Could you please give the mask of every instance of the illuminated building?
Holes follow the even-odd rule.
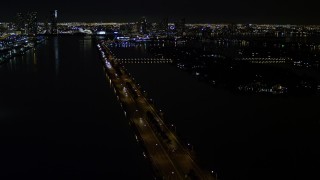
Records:
[[[26,19],[27,25],[27,34],[31,34],[36,35],[37,33],[38,26],[37,21],[37,12],[29,12],[31,13],[27,13]]]
[[[23,13],[17,13],[15,19],[15,30],[22,32],[26,31],[25,30],[25,18]]]
[[[161,31],[167,33],[168,29],[168,18],[164,18],[159,24],[159,31]]]
[[[50,13],[51,27],[51,34],[58,34],[57,19],[58,14],[57,10],[52,11]]]
[[[142,34],[146,34],[147,32],[147,21],[145,17],[142,17],[140,23],[140,33]]]
[[[201,37],[203,40],[210,39],[212,36],[212,29],[208,27],[203,27],[201,30]]]
[[[49,22],[48,24],[48,19],[47,17],[44,23],[44,27],[45,33],[49,33],[50,31]]]
[[[175,23],[175,28],[178,36],[179,35],[181,36],[184,35],[186,27],[185,24],[186,20],[185,22],[185,18],[181,19],[180,21],[176,22]]]
[[[126,34],[133,32],[133,25],[131,24],[122,24],[124,25],[120,25],[120,29],[121,33]]]
[[[1,33],[5,32],[8,28],[8,24],[6,23],[0,23],[0,33]]]

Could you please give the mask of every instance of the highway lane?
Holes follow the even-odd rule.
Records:
[[[147,150],[153,164],[159,172],[159,174],[167,179],[182,179],[182,176],[181,176],[166,152],[160,141],[155,134],[147,122],[141,118],[143,115],[136,111],[136,106],[135,102],[132,97],[132,95],[123,88],[125,83],[124,79],[119,78],[119,75],[116,75],[116,71],[112,65],[107,63],[106,67],[108,75],[111,81],[112,86],[113,86],[118,97],[122,104],[122,106],[126,106],[126,116],[128,116],[138,129],[140,137],[141,137]],[[145,126],[141,126],[141,120],[143,121]]]
[[[179,169],[184,172],[182,173],[186,174],[188,173],[190,169],[192,169],[197,172],[196,173],[198,177],[201,177],[201,179],[208,179],[212,178],[212,175],[208,172],[206,172],[200,169],[197,164],[192,157],[192,156],[188,150],[182,145],[178,139],[166,125],[163,121],[161,117],[160,118],[159,113],[155,108],[146,98],[137,86],[135,82],[123,71],[124,77],[126,82],[130,82],[138,95],[136,99],[137,105],[138,106],[140,111],[144,111],[145,115],[148,112],[152,112],[160,126],[163,127],[163,128],[171,141],[171,149],[168,150],[172,152],[170,159],[175,159],[175,161],[178,165],[179,163],[178,167],[184,167]],[[171,151],[174,149],[174,152]]]
[[[178,172],[178,171],[171,160],[168,155],[157,136],[154,133],[148,122],[143,118],[143,114],[139,110],[137,111],[135,102],[131,94],[130,93],[123,90],[123,86],[120,80],[115,80],[114,83],[120,95],[119,99],[125,104],[128,108],[126,113],[129,118],[135,125],[139,132],[139,134],[144,143],[153,162],[159,171],[161,171],[161,174],[164,174],[172,176],[172,172]],[[181,177],[180,173],[178,175]]]
[[[214,179],[212,175],[209,171],[202,170],[194,160],[192,156],[186,148],[182,145],[178,139],[165,124],[161,118],[158,111],[155,108],[146,98],[137,85],[127,72],[113,58],[112,54],[106,44],[101,44],[102,49],[99,47],[105,62],[105,65],[110,82],[113,86],[120,102],[124,108],[126,116],[132,121],[137,129],[149,156],[151,162],[158,171],[158,175],[166,179],[192,179],[189,174],[191,169],[197,178],[198,179]],[[161,129],[167,136],[171,143],[169,143],[164,140],[154,128],[155,124],[151,122],[146,115],[148,112],[151,113]],[[127,87],[129,82],[131,87]]]
[[[153,115],[155,115],[155,118],[159,124],[164,130],[168,136],[171,141],[171,148],[169,149],[172,153],[171,154],[171,159],[174,159],[174,163],[175,161],[178,167],[183,167],[181,168],[184,174],[188,173],[190,169],[192,169],[196,172],[197,176],[201,178],[202,179],[209,179],[211,178],[211,174],[200,169],[193,159],[191,154],[190,153],[180,142],[177,138],[162,120],[154,106],[149,104],[149,102],[144,96],[140,95],[137,99],[139,106],[144,108],[145,112],[152,112]],[[174,149],[174,152],[172,152],[172,149]]]

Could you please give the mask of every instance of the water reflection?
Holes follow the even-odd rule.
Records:
[[[16,59],[18,58],[14,57],[13,59],[9,61],[9,63],[5,66],[9,69],[7,70],[14,71],[16,63]]]
[[[25,62],[28,68],[29,67],[33,69],[31,70],[36,70],[36,66],[32,66],[34,65],[35,52],[34,49],[30,49],[25,52],[26,56]]]
[[[79,45],[81,37],[58,37],[60,38],[48,37],[47,44],[36,47],[36,52],[31,51],[23,56],[19,56],[0,67],[0,126],[1,152],[0,159],[1,173],[0,177],[12,177],[12,179],[21,179],[18,172],[23,172],[21,176],[38,177],[44,179],[58,179],[66,176],[70,179],[75,179],[80,176],[86,179],[108,179],[108,177],[120,177],[117,179],[151,179],[149,173],[144,171],[149,167],[142,154],[139,147],[135,140],[120,107],[115,99],[115,95],[107,85],[102,67],[95,46],[90,46],[91,40],[86,40],[84,45]],[[104,166],[109,164],[114,164],[106,170]],[[37,72],[32,71],[37,67]],[[25,61],[29,61],[28,66]],[[118,134],[110,139],[114,134]]]
[[[54,52],[55,68],[55,75],[58,76],[59,72],[60,63],[59,54],[59,48],[58,37],[54,37],[53,41],[54,45]]]
[[[87,37],[89,38],[85,38],[84,41],[83,46],[85,50],[88,50],[92,48],[92,41],[91,37]]]
[[[37,58],[35,49],[33,49],[33,64],[36,65],[37,65]]]

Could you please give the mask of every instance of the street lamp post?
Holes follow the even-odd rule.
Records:
[[[191,149],[192,152],[193,150],[193,145],[192,145],[189,143],[187,144],[189,149],[190,147]]]
[[[176,133],[176,125],[175,127],[172,123],[171,126],[174,130]]]
[[[218,178],[218,176],[216,172],[212,170],[211,169],[211,173],[215,178],[215,180],[219,179]]]
[[[160,108],[159,113],[160,116],[163,120],[164,118],[164,114]]]

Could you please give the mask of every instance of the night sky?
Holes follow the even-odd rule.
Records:
[[[48,15],[48,11],[55,9],[59,10],[59,18],[60,22],[73,21],[80,21],[95,22],[99,21],[108,22],[114,21],[119,22],[135,21],[142,16],[146,16],[150,20],[155,21],[168,16],[172,21],[178,18],[185,17],[187,22],[194,23],[198,22],[209,23],[268,23],[291,24],[320,24],[320,15],[316,0],[301,0],[298,2],[283,0],[270,0],[266,1],[256,0],[224,0],[220,1],[214,0],[155,0],[151,1],[145,0],[115,0],[111,1],[91,0],[86,1],[82,0],[78,1],[74,0],[59,0],[51,1],[45,0],[41,3],[37,0],[16,0],[12,1],[1,2],[0,11],[0,21],[11,21],[16,12],[23,11],[35,11],[39,12],[41,21]]]

